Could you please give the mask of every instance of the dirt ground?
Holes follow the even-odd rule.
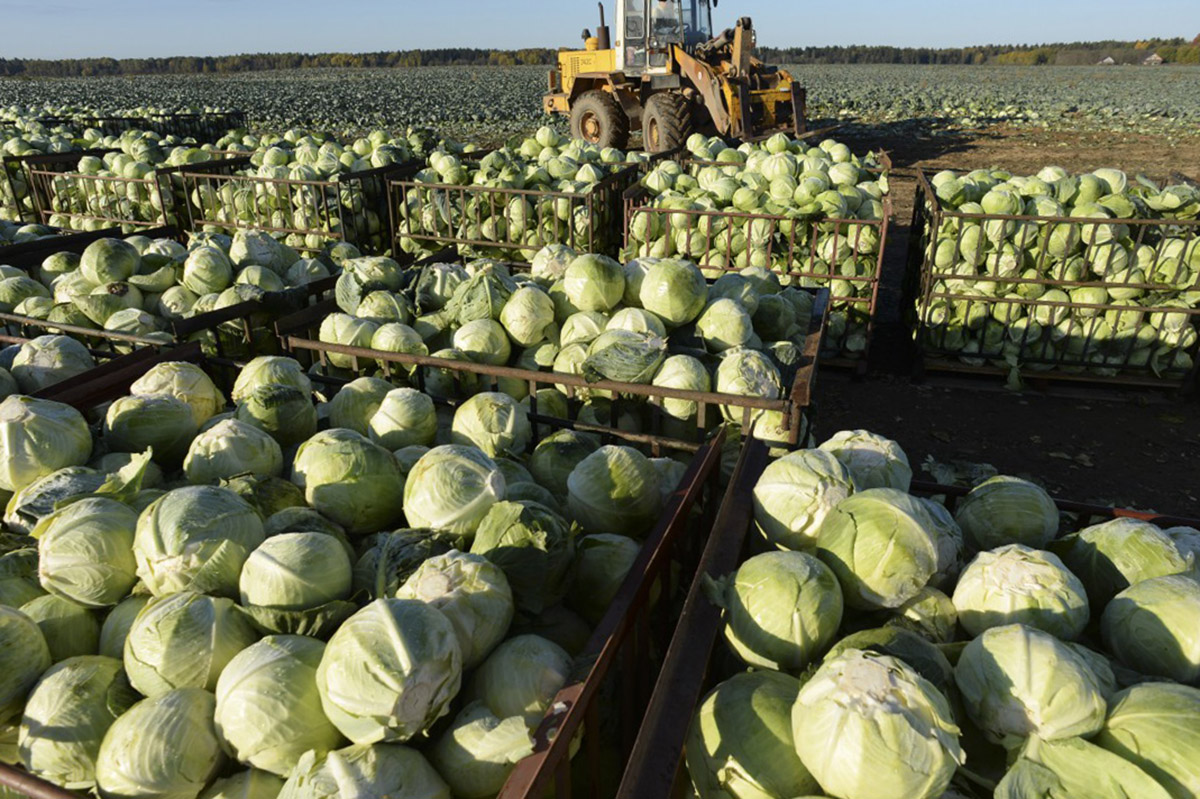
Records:
[[[895,168],[891,183],[895,212],[882,284],[870,375],[863,377],[827,368],[818,379],[816,419],[818,437],[846,428],[864,428],[892,437],[903,445],[916,471],[928,456],[942,462],[991,463],[1003,473],[1032,477],[1060,497],[1157,511],[1180,516],[1200,517],[1200,409],[1195,397],[1150,390],[1124,391],[1088,385],[1035,385],[1016,392],[1005,388],[1002,379],[950,379],[933,375],[915,381],[911,335],[901,318],[907,301],[900,296],[915,187],[914,168],[970,169],[995,166],[1028,175],[1051,163],[1077,172],[1110,165],[1161,180],[1176,171],[1200,178],[1200,137],[1177,140],[1143,135],[1054,132],[999,128],[965,132],[931,131],[909,123],[895,128],[847,126],[834,135],[857,150],[882,147],[889,151]]]

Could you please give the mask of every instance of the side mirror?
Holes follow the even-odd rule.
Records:
[[[591,38],[591,33],[589,29],[583,29],[581,36],[584,41],[585,41]]]

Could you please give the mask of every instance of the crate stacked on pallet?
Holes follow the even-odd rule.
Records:
[[[384,466],[394,458],[376,435],[383,427],[370,424],[371,440],[348,429],[318,431],[317,412],[304,415],[315,435],[290,441],[284,459],[296,469],[287,483],[288,465],[280,472],[277,460],[257,458],[269,438],[293,436],[302,427],[298,405],[313,399],[294,387],[306,382],[298,364],[281,360],[251,363],[231,388],[236,410],[221,419],[211,416],[223,410],[195,370],[210,371],[211,363],[194,347],[160,353],[134,369],[105,369],[43,398],[72,406],[85,415],[104,408],[105,423],[98,435],[109,450],[109,463],[127,464],[146,436],[168,436],[129,418],[142,404],[160,414],[160,422],[198,429],[193,413],[208,421],[188,446],[153,451],[157,467],[175,476],[183,449],[183,473],[193,485],[213,483],[212,474],[223,474],[228,492],[209,486],[151,490],[145,501],[157,500],[142,516],[173,525],[161,514],[173,503],[223,509],[217,524],[189,514],[176,532],[201,547],[223,540],[220,562],[165,563],[166,551],[151,552],[131,536],[113,535],[164,569],[147,578],[152,611],[172,615],[171,605],[215,608],[207,623],[215,638],[175,642],[154,655],[142,650],[157,634],[154,624],[132,617],[143,601],[111,589],[99,602],[110,634],[123,613],[131,617],[125,643],[116,648],[107,633],[103,651],[145,663],[129,669],[131,687],[109,705],[112,715],[103,754],[91,753],[92,768],[72,779],[31,752],[40,746],[41,731],[28,727],[23,740],[36,776],[19,765],[0,764],[0,786],[33,799],[65,799],[82,795],[49,782],[48,777],[82,792],[98,779],[104,791],[113,779],[141,779],[140,771],[109,770],[108,757],[123,759],[122,747],[140,745],[126,738],[139,720],[205,698],[180,724],[201,734],[187,736],[188,750],[168,759],[159,784],[188,782],[209,783],[232,772],[217,773],[217,734],[230,758],[258,769],[252,779],[282,783],[292,772],[302,783],[309,775],[338,769],[343,760],[402,758],[404,780],[422,779],[436,792],[476,790],[481,781],[498,791],[514,764],[519,770],[503,789],[508,795],[531,776],[543,785],[560,778],[568,758],[564,740],[553,734],[563,723],[583,733],[582,748],[594,762],[616,724],[628,724],[648,694],[661,649],[653,642],[668,639],[679,604],[695,571],[717,490],[724,434],[720,432],[694,451],[674,450],[675,458],[661,474],[673,484],[635,485],[608,511],[626,520],[618,536],[597,507],[591,517],[543,485],[534,485],[521,460],[541,474],[528,458],[533,448],[498,459],[504,471],[467,442],[430,451],[430,457],[467,458],[472,468],[490,469],[490,477],[479,484],[480,496],[498,511],[525,507],[527,516],[502,522],[502,514],[488,514],[461,539],[452,531],[400,529],[401,494],[409,527],[423,526],[421,513],[452,497],[434,491],[412,498],[406,486],[425,480],[422,452],[404,452],[404,474]],[[264,706],[297,689],[281,672],[258,671],[248,650],[274,652],[276,645],[296,654],[283,669],[307,668],[309,683],[319,661],[345,658],[349,669],[371,658],[380,672],[392,670],[395,679],[373,685],[407,704],[406,716],[387,719],[360,709],[356,694],[329,663],[329,682],[316,678],[330,704],[325,712],[310,689],[302,689],[312,702],[291,701],[264,728],[236,715],[251,705]],[[322,580],[340,568],[346,575],[345,592],[335,592],[334,602],[309,611],[296,606],[286,612],[253,604],[261,592],[245,575],[288,555],[268,552],[300,538],[327,556],[293,565],[302,580]],[[205,649],[227,634],[246,655],[236,660],[224,648],[206,677],[185,664],[179,672],[168,661],[189,644]],[[442,604],[408,575],[429,570],[431,580],[447,587],[440,568],[454,582],[461,567],[485,580],[454,588],[449,597],[471,597],[470,609],[456,600]],[[475,721],[486,713],[505,717],[500,739],[484,746],[504,750],[498,757],[473,752]],[[305,448],[328,448],[326,458],[334,461],[360,448],[383,473],[369,484],[365,461],[348,459],[337,476],[323,471],[332,464],[305,454]],[[357,651],[360,635],[374,623],[391,618],[397,635]],[[267,760],[249,738],[283,732],[286,742]],[[38,553],[28,548],[6,556],[14,580],[25,579],[18,566]],[[472,630],[444,620],[489,607]],[[387,408],[368,409],[356,399],[330,416],[360,407],[364,426],[372,414],[387,416]],[[272,389],[295,404],[287,419],[268,401]],[[550,526],[531,530],[528,547],[510,547],[522,524]],[[54,581],[70,567],[63,560],[42,567],[42,579]],[[595,457],[611,457],[586,435],[571,439]],[[368,490],[386,490],[397,489],[364,515]],[[179,764],[183,761],[213,755],[213,769],[196,771]],[[60,461],[88,457],[74,442],[64,441]],[[170,747],[180,742],[165,728],[145,745]],[[24,524],[38,523],[49,512],[25,503]],[[605,494],[599,479],[570,489],[573,494]],[[338,385],[316,385],[321,398],[337,404]],[[641,449],[641,444],[615,429],[608,436],[616,443]],[[539,492],[553,504],[503,502]],[[442,619],[436,640],[429,637],[423,614]],[[52,520],[42,530],[51,540],[41,546],[47,558],[56,546]],[[245,622],[226,596],[238,596],[240,571]],[[297,737],[328,742],[307,756]],[[489,546],[491,515],[497,516],[496,530],[513,529]],[[537,685],[521,686],[520,673],[538,667]],[[48,688],[29,697],[30,713],[38,713]],[[110,585],[134,584],[133,576],[113,571]],[[469,654],[468,645],[487,636],[489,643],[477,654]],[[221,669],[234,670],[250,679],[218,679]],[[230,438],[238,434],[256,439],[240,450]],[[520,706],[510,712],[487,703],[493,698]],[[575,571],[604,579],[578,585]],[[608,563],[605,547],[618,546],[617,563]],[[340,777],[370,782],[377,776],[369,769],[355,777]],[[216,703],[202,691],[179,690],[187,686],[215,690]],[[255,468],[252,474],[238,474],[240,458]],[[97,559],[120,558],[119,550],[107,548]],[[465,473],[450,470],[441,479],[465,480]],[[393,515],[369,520],[385,504]],[[629,450],[624,456],[647,466],[644,457]],[[427,608],[440,607],[445,616],[417,608],[416,598]],[[510,630],[502,609],[506,604],[515,618]],[[553,604],[547,613],[533,604],[542,598]],[[166,394],[129,396],[134,388]],[[166,405],[182,405],[181,414],[168,414]],[[620,565],[619,580],[603,570]],[[170,670],[176,686],[159,681]],[[555,428],[572,429],[572,423],[559,419]],[[286,532],[263,541],[265,530]],[[565,584],[545,574],[551,570],[563,576]],[[77,601],[61,596],[49,601],[60,604]],[[82,468],[71,479],[91,479]],[[61,413],[41,406],[30,413]],[[89,502],[120,504],[111,499],[93,498]],[[121,481],[139,480],[126,469]],[[562,513],[573,525],[555,521]],[[565,464],[578,456],[564,452]]]
[[[916,337],[923,370],[965,374],[1018,375],[1031,379],[1077,381],[1111,385],[1189,388],[1195,380],[1200,316],[1200,191],[1180,179],[1160,186],[1110,169],[1077,177],[1049,167],[1036,176],[1024,178],[983,170],[967,174],[920,172],[915,206],[909,280],[915,289]]]
[[[711,277],[755,267],[773,271],[787,284],[831,289],[829,330],[825,342],[825,358],[864,369],[877,309],[881,273],[892,207],[886,177],[891,164],[885,153],[859,161],[844,146],[826,139],[819,148],[773,136],[769,148],[766,143],[730,147],[716,139],[693,143],[691,157],[660,165],[625,195],[624,257],[679,257],[697,262]]]
[[[895,465],[896,450],[858,450],[847,440],[773,462],[761,443],[746,443],[722,502],[629,757],[607,768],[623,770],[617,799],[663,799],[718,790],[731,773],[749,790],[777,795],[878,796],[881,779],[897,787],[889,795],[910,797],[993,796],[1017,797],[1029,768],[1049,777],[1033,748],[1012,763],[1037,724],[1055,725],[1049,706],[1065,690],[1087,692],[1091,717],[1074,732],[1046,733],[1077,747],[1099,746],[1127,758],[1122,767],[1145,793],[1161,790],[1153,780],[1197,773],[1192,764],[1177,770],[1171,740],[1131,750],[1114,745],[1119,735],[1084,743],[1104,724],[1106,708],[1120,713],[1118,688],[1155,681],[1169,690],[1159,712],[1182,712],[1187,726],[1200,722],[1200,692],[1172,683],[1171,661],[1146,651],[1136,632],[1123,639],[1106,617],[1105,655],[1099,652],[1100,615],[1115,594],[1132,607],[1148,582],[1168,592],[1184,589],[1176,612],[1200,614],[1200,591],[1195,590],[1187,539],[1195,542],[1200,520],[1052,498],[1036,485],[1016,478],[996,477],[975,488],[913,481],[907,493],[881,486],[885,461]],[[924,546],[919,528],[953,530],[978,557],[965,565],[942,554],[921,569],[947,593],[926,587],[910,602],[893,606],[884,595],[907,567],[897,563]],[[953,730],[945,738],[928,726],[901,741],[889,732],[911,724],[894,716],[902,704]],[[983,628],[1021,635],[1029,647],[983,665],[999,648]],[[1080,771],[1065,795],[1086,795],[1091,774]],[[788,595],[787,612],[771,618],[773,589]],[[973,686],[986,679],[1005,701],[980,698]],[[1009,683],[1002,672],[1023,665],[1035,676]],[[872,488],[856,490],[848,480],[863,481],[863,471],[879,470]],[[867,662],[838,673],[839,663],[882,656],[882,669]],[[788,552],[779,535],[809,542]],[[1174,621],[1178,633],[1196,626],[1185,617]],[[1154,627],[1158,644],[1171,640],[1165,627]],[[967,717],[988,735],[966,733]],[[1140,566],[1127,559],[1135,547],[1146,561]],[[893,677],[870,688],[870,679],[885,672]],[[912,768],[915,748],[922,750],[922,767]],[[996,742],[1003,738],[1012,751],[1009,758]],[[1147,607],[1144,622],[1153,627],[1153,608]],[[734,580],[741,564],[756,567]],[[890,543],[873,551],[872,538]]]

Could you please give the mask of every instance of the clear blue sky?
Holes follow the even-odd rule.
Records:
[[[306,52],[365,51],[462,46],[500,49],[575,44],[582,27],[595,27],[597,14],[595,2],[564,0],[375,0],[348,2],[325,0],[163,0],[156,3],[125,0],[0,0],[0,57],[43,57],[213,55],[253,52],[302,51]],[[1185,36],[1190,39],[1200,32],[1200,0],[938,0],[917,2],[800,0],[724,0],[713,14],[717,28],[727,27],[739,16],[753,16],[761,43],[772,46],[838,44],[875,44],[940,47],[990,43],[1022,43]],[[607,0],[605,9],[611,17],[614,0]]]

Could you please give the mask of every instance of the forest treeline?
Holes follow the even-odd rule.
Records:
[[[142,74],[222,74],[257,71],[339,67],[354,68],[403,68],[458,65],[477,66],[552,65],[558,50],[547,48],[496,50],[472,48],[444,48],[366,53],[263,53],[205,57],[179,56],[166,58],[0,59],[0,76],[25,77],[116,76]],[[942,64],[1091,65],[1109,57],[1119,64],[1138,64],[1155,52],[1169,64],[1200,64],[1200,35],[1190,42],[1182,38],[1133,42],[1110,41],[1018,46],[993,45],[959,48],[904,48],[866,45],[790,48],[759,47],[759,57],[770,63],[803,64]]]

